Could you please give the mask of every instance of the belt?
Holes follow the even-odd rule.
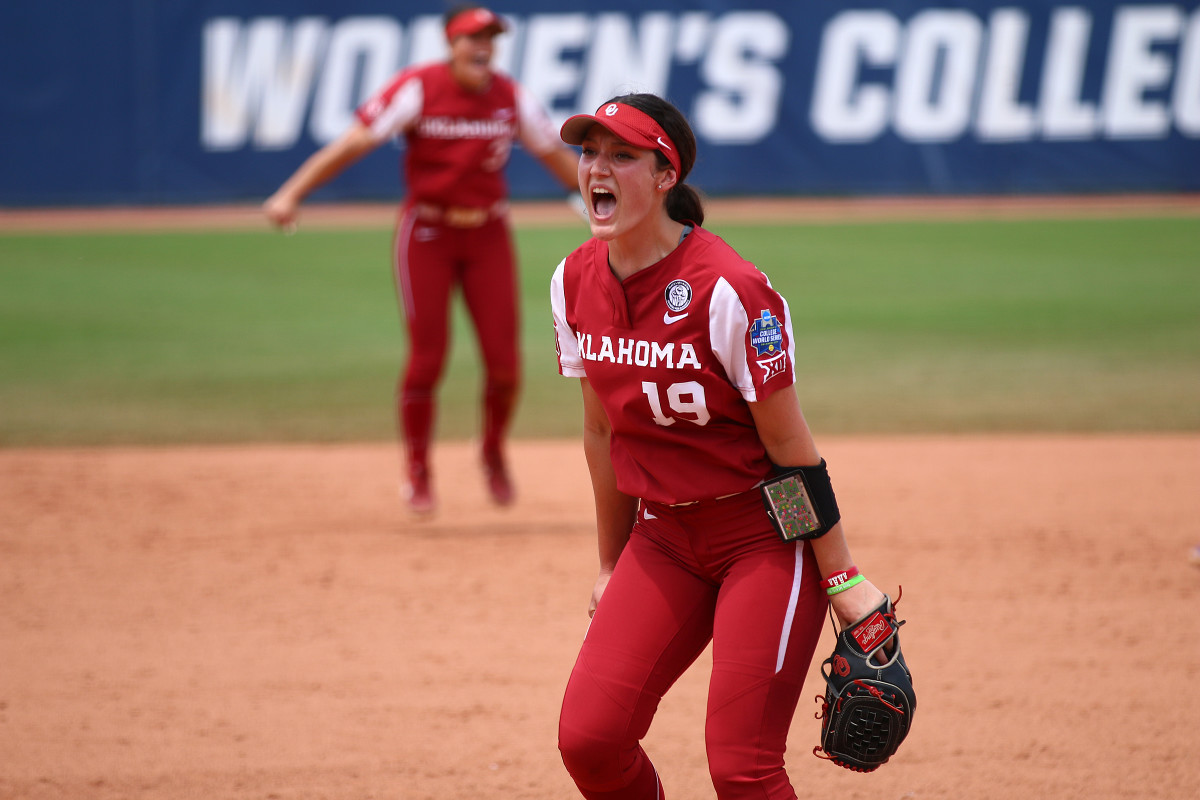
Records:
[[[418,219],[424,222],[444,225],[448,227],[466,229],[480,227],[491,220],[504,216],[508,210],[508,201],[501,200],[488,207],[446,206],[420,201],[411,204],[410,209]]]

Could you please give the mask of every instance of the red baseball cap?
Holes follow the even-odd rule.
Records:
[[[593,124],[599,124],[623,141],[631,145],[661,152],[682,177],[680,157],[673,141],[653,118],[638,109],[624,103],[612,102],[601,106],[593,115],[583,114],[570,117],[563,124],[560,133],[561,139],[568,144],[580,145]]]
[[[508,26],[504,19],[488,9],[480,7],[465,10],[457,14],[446,24],[445,33],[448,41],[463,35],[474,35],[490,29],[493,35],[508,31]]]

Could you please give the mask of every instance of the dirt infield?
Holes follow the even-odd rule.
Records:
[[[408,520],[398,499],[399,461],[395,445],[2,450],[0,456],[0,795],[3,800],[255,799],[564,800],[577,796],[557,757],[554,729],[562,690],[583,632],[595,562],[591,496],[579,443],[522,441],[513,452],[521,495],[514,509],[488,506],[472,450],[465,444],[440,444],[435,456],[445,510],[431,522]],[[1200,636],[1200,570],[1186,559],[1200,538],[1200,436],[822,438],[860,567],[886,590],[903,584],[906,648],[920,700],[912,734],[895,760],[873,775],[850,774],[810,756],[819,725],[803,700],[792,729],[788,769],[801,796],[862,800],[1109,800],[1200,797]],[[712,202],[712,220],[836,221],[964,216],[1200,215],[1200,196]],[[647,742],[672,800],[712,800],[702,741],[706,656],[666,698]],[[262,228],[257,206],[170,209],[0,210],[0,231]],[[391,224],[393,205],[308,207],[301,225],[372,228]],[[516,224],[579,224],[563,203],[515,206]],[[804,697],[822,689],[814,666]]]
[[[515,447],[520,503],[504,511],[487,505],[472,450],[461,444],[442,445],[434,460],[447,510],[431,522],[410,522],[397,499],[397,448],[387,445],[0,451],[0,798],[75,798],[366,798],[550,800],[576,796],[556,754],[555,723],[561,692],[584,628],[594,563],[590,491],[578,443],[526,441]],[[1195,487],[1200,435],[1167,437],[837,438],[824,441],[860,566],[885,588],[903,584],[902,615],[920,702],[912,734],[894,761],[870,776],[846,772],[810,756],[819,726],[806,699],[793,726],[788,767],[801,796],[875,799],[1187,798],[1200,792],[1200,649],[1194,612],[1200,603],[1200,570],[1187,563],[1187,550],[1200,538]],[[702,659],[666,699],[647,743],[672,799],[712,799],[701,738],[706,661]],[[813,671],[804,696],[821,689]]]

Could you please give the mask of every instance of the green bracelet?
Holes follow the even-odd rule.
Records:
[[[849,589],[852,587],[865,580],[865,576],[860,574],[834,587],[826,589],[827,595],[831,596]]]

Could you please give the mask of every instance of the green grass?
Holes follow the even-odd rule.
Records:
[[[714,229],[764,270],[789,301],[794,315],[801,400],[817,434],[1000,431],[1200,431],[1200,220],[1191,218],[769,226],[716,225]],[[0,235],[0,446],[21,445],[391,439],[394,431],[392,397],[405,346],[388,264],[391,231],[309,232],[288,239],[268,232],[38,235]],[[518,247],[523,267],[525,387],[514,433],[523,437],[577,435],[579,414],[578,383],[557,376],[547,297],[548,280],[556,264],[584,236],[582,228],[518,230]],[[476,435],[478,362],[473,334],[460,307],[456,308],[454,345],[440,397],[439,436],[460,439]]]

